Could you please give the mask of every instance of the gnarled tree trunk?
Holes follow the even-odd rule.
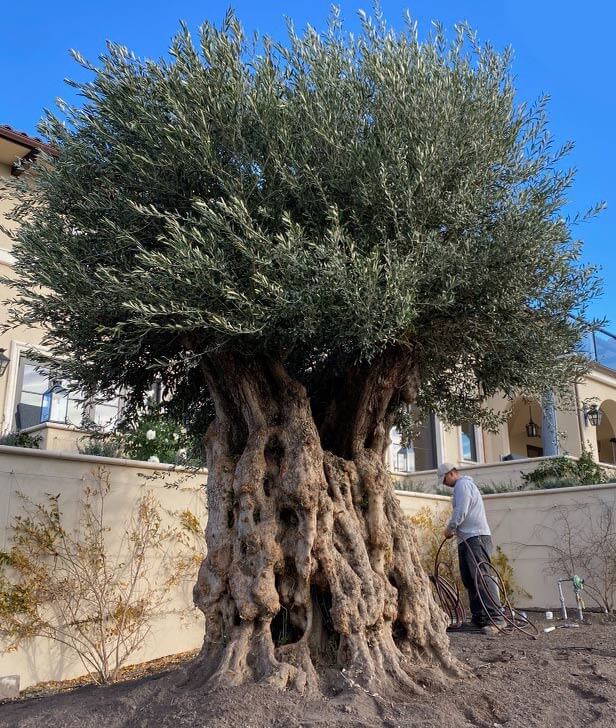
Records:
[[[324,413],[320,434],[305,388],[287,374],[281,363],[229,356],[203,368],[216,408],[216,417],[207,434],[209,512],[206,536],[208,550],[195,587],[195,602],[206,616],[204,647],[196,666],[201,678],[211,686],[236,685],[248,680],[262,680],[279,687],[318,688],[326,667],[338,666],[349,680],[383,694],[459,670],[449,652],[445,617],[432,598],[429,582],[421,567],[412,530],[396,499],[384,461],[392,399],[408,381],[408,357],[384,357],[381,366],[352,372]]]

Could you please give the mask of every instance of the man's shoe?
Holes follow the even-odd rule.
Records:
[[[493,624],[488,624],[481,628],[481,634],[488,636],[497,636],[500,632],[499,627]],[[503,625],[504,627],[504,622]]]
[[[451,628],[451,631],[462,632],[472,632],[477,633],[481,631],[482,627],[473,622],[463,622],[460,626]]]

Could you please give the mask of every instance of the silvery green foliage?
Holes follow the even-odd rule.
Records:
[[[111,45],[97,67],[75,56],[92,74],[91,82],[77,85],[84,104],[47,117],[41,129],[59,150],[59,157],[40,166],[29,188],[22,184],[22,226],[15,252],[21,276],[11,322],[43,324],[52,356],[62,358],[69,373],[95,391],[123,386],[140,394],[157,374],[178,392],[201,389],[200,358],[229,349],[249,354],[262,352],[283,359],[312,387],[358,361],[371,361],[392,344],[413,347],[422,372],[418,404],[452,421],[468,417],[490,423],[490,413],[481,413],[484,398],[500,390],[511,396],[560,388],[583,370],[582,359],[571,355],[588,325],[581,323],[586,305],[598,288],[593,268],[579,265],[580,247],[561,212],[573,175],[559,166],[570,146],[555,150],[546,126],[545,99],[530,107],[516,102],[508,52],[501,55],[461,25],[450,43],[440,28],[424,43],[411,23],[399,34],[364,17],[360,35],[346,35],[335,12],[326,33],[289,31],[288,40],[247,43],[237,19],[230,13],[220,30],[205,22],[195,43],[185,27],[173,40],[169,59],[141,61],[121,46]]]

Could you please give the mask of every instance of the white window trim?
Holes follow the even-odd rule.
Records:
[[[437,468],[441,464],[446,461],[446,448],[444,427],[442,422],[438,416],[434,415],[435,439],[436,460]]]
[[[15,258],[10,251],[0,247],[0,263],[9,267],[14,267],[15,263]]]

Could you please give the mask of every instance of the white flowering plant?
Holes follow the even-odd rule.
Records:
[[[195,438],[189,434],[184,426],[164,411],[164,406],[149,404],[143,414],[139,416],[121,433],[124,454],[133,459],[148,461],[153,463],[188,464],[195,465],[198,459]]]

